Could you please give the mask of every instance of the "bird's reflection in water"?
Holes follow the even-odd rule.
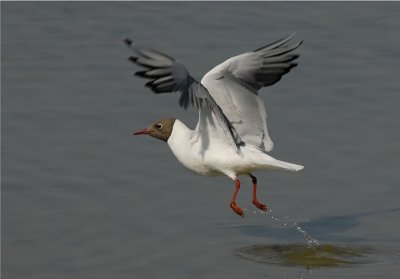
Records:
[[[308,270],[324,267],[341,267],[364,264],[373,262],[374,249],[367,247],[361,247],[339,246],[328,244],[322,244],[318,246],[311,247],[307,245],[299,244],[284,244],[280,245],[277,244],[273,245],[257,245],[241,248],[236,251],[236,254],[246,259],[257,262],[263,263],[276,264],[286,266],[301,266]]]

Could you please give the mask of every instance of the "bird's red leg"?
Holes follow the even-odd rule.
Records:
[[[257,178],[254,176],[250,174],[251,180],[252,178],[253,186],[253,198],[252,203],[258,208],[267,212],[268,208],[266,205],[262,204],[258,201],[256,193],[257,189]]]
[[[240,182],[236,177],[235,182],[235,190],[231,200],[230,206],[235,213],[242,217],[244,217],[244,213],[243,209],[239,207],[236,203],[236,199],[238,192],[240,188]]]

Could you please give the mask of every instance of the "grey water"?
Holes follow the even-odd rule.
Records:
[[[400,3],[392,2],[105,2],[7,2],[1,1],[1,219],[2,279],[31,278],[304,278],[398,278],[400,263],[390,256],[400,254],[400,70]],[[272,156],[287,161],[304,165],[305,169],[299,173],[267,172],[255,173],[259,182],[259,200],[267,202],[272,211],[268,214],[252,214],[250,178],[243,177],[237,203],[248,210],[244,219],[230,211],[229,202],[234,189],[234,183],[227,177],[208,178],[196,175],[185,169],[176,161],[166,144],[148,137],[134,137],[131,133],[165,116],[177,117],[193,128],[196,123],[196,111],[180,109],[177,94],[155,95],[142,85],[146,82],[132,75],[137,69],[126,60],[130,53],[122,42],[127,37],[168,54],[187,66],[192,75],[198,79],[215,65],[234,55],[255,49],[294,32],[297,39],[305,41],[299,49],[299,65],[274,86],[262,89],[261,94],[267,106],[269,132],[275,144]],[[373,263],[341,267],[315,268],[311,273],[303,267],[253,261],[236,256],[236,251],[257,245],[277,245],[306,244],[304,237],[294,224],[318,242],[338,246],[370,247],[382,251]],[[273,220],[271,216],[290,219],[287,224]]]

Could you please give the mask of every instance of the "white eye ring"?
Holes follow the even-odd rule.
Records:
[[[163,127],[164,126],[160,123],[158,123],[154,126],[159,130],[161,130]]]

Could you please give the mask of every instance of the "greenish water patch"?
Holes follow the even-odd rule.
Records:
[[[367,264],[374,262],[374,255],[377,252],[373,249],[368,247],[344,247],[327,244],[323,244],[311,247],[307,245],[295,244],[289,244],[285,245],[256,245],[239,249],[235,252],[240,256],[249,260],[258,262],[284,265],[291,266],[301,266],[308,269],[323,267],[343,267],[353,265]]]

